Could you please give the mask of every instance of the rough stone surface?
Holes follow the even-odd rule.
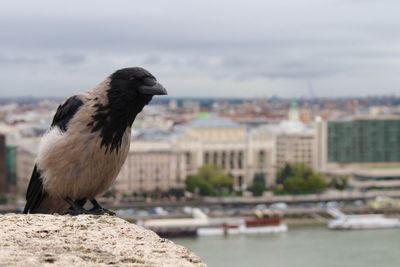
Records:
[[[0,216],[0,266],[133,266],[206,266],[199,257],[190,252],[185,248],[175,244],[171,241],[161,238],[153,232],[144,229],[119,218],[106,215],[101,216],[85,215],[76,216],[46,215],[37,214],[31,215],[8,214]]]

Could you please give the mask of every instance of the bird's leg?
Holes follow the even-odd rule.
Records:
[[[75,202],[79,207],[83,208],[87,201],[87,199],[79,199],[81,200],[76,200]]]
[[[71,198],[67,197],[65,200],[70,206],[70,207],[66,213],[66,214],[75,215],[84,214],[89,212],[82,207],[86,204],[86,199],[77,200],[75,203]]]
[[[102,215],[106,213],[110,215],[115,215],[115,212],[112,211],[104,208],[100,206],[100,205],[94,198],[89,201],[93,204],[93,208],[88,211],[92,214]]]

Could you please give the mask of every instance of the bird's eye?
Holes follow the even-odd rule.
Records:
[[[137,78],[133,76],[132,76],[128,79],[131,80],[135,80]]]

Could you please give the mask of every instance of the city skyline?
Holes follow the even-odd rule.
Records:
[[[91,88],[118,68],[138,65],[148,68],[165,84],[172,97],[222,97],[228,95],[234,97],[267,97],[275,95],[285,97],[311,97],[385,95],[398,95],[400,79],[397,74],[400,64],[400,38],[394,33],[400,20],[397,14],[400,4],[395,1],[353,1],[332,0],[323,2],[314,0],[277,2],[273,1],[255,1],[250,4],[246,1],[193,2],[187,1],[157,1],[145,2],[125,1],[71,1],[67,3],[44,0],[32,2],[31,1],[5,1],[0,12],[0,22],[3,26],[0,59],[2,74],[0,81],[1,96],[64,96]]]

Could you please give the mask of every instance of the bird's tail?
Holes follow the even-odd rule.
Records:
[[[27,214],[30,213],[37,213],[54,214],[52,213],[64,214],[68,210],[69,204],[59,197],[50,195],[44,190],[43,185],[43,180],[42,173],[35,164],[29,184],[26,195],[26,204],[23,213]]]
[[[28,213],[37,213],[37,211],[42,202],[46,195],[46,194],[43,189],[43,184],[42,179],[41,172],[37,167],[36,165],[35,165],[29,184],[26,195],[26,204],[23,213],[27,214]]]

